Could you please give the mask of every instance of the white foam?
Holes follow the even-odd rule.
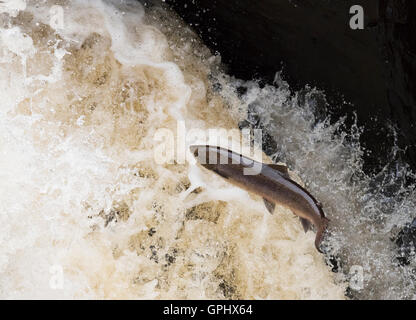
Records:
[[[267,218],[261,200],[250,197],[245,191],[230,186],[218,177],[205,176],[195,164],[157,165],[153,160],[154,134],[158,128],[176,129],[176,120],[182,120],[201,129],[220,126],[237,129],[238,119],[245,117],[238,98],[231,89],[225,98],[211,91],[208,76],[217,66],[218,59],[211,57],[190,31],[164,10],[155,9],[146,13],[137,1],[78,1],[63,2],[65,28],[56,30],[49,27],[50,9],[54,2],[28,3],[25,15],[16,15],[15,25],[0,30],[0,61],[1,65],[0,86],[0,296],[4,298],[235,298],[301,298],[320,297],[343,298],[344,285],[335,282],[322,257],[313,249],[313,234],[305,235],[289,211]],[[62,289],[53,286],[60,266],[63,273]],[[310,254],[314,262],[299,257]],[[223,291],[224,283],[231,288],[229,292]]]
[[[3,0],[0,4],[0,13],[6,13],[13,17],[16,17],[19,12],[26,9],[26,1],[24,0]]]

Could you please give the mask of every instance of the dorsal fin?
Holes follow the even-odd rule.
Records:
[[[278,164],[267,164],[269,167],[280,172],[283,176],[289,178],[289,175],[287,166]]]

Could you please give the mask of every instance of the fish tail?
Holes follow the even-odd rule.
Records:
[[[317,250],[321,253],[323,253],[320,248],[320,245],[322,241],[322,239],[329,222],[329,219],[322,217],[321,222],[316,234],[315,242],[315,246]]]

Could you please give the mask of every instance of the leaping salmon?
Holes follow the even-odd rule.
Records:
[[[320,203],[305,189],[289,177],[287,166],[274,164],[265,164],[261,163],[229,150],[220,147],[207,145],[191,145],[190,150],[197,160],[199,164],[221,176],[230,182],[246,190],[262,197],[269,212],[273,213],[276,204],[282,205],[288,208],[300,218],[303,227],[306,233],[310,228],[311,223],[315,226],[316,230],[315,246],[318,251],[322,253],[320,246],[323,235],[327,227],[329,220],[325,216]],[[247,170],[255,167],[259,168],[256,173],[247,174]]]

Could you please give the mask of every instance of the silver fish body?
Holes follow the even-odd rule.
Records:
[[[290,178],[287,171],[287,167],[280,165],[261,163],[229,150],[215,146],[205,145],[194,145],[189,148],[200,164],[204,167],[216,173],[226,179],[233,184],[260,196],[264,199],[267,209],[272,212],[276,203],[288,208],[296,215],[300,217],[303,226],[306,232],[309,228],[311,223],[314,225],[317,231],[315,242],[316,249],[321,252],[320,247],[321,241],[329,220],[325,216],[320,203],[304,188]]]

